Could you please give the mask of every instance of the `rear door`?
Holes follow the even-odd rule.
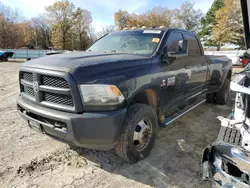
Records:
[[[206,58],[203,52],[202,47],[198,40],[196,36],[189,33],[183,33],[184,39],[189,41],[188,42],[189,46],[188,47],[188,57],[185,58],[184,67],[186,70],[190,70],[191,74],[189,79],[188,84],[189,97],[195,97],[195,96],[200,94],[203,92],[206,80],[207,72],[208,67]]]

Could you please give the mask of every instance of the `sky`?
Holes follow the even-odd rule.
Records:
[[[114,25],[114,13],[120,9],[126,10],[130,13],[142,13],[156,6],[167,7],[171,9],[179,7],[185,0],[69,0],[74,3],[76,7],[80,7],[87,10],[91,11],[93,19],[93,23],[92,24],[96,31],[97,32],[101,30],[103,26],[108,25]],[[11,7],[20,9],[24,17],[28,19],[36,16],[39,14],[44,12],[44,7],[52,4],[57,0],[0,0],[3,4]],[[195,9],[201,9],[203,13],[206,13],[214,0],[186,0],[195,3]]]

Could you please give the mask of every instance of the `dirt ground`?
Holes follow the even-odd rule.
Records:
[[[220,115],[227,116],[230,112],[233,97],[226,106],[222,106],[207,104],[203,104],[177,121],[171,126],[161,130],[158,135],[155,146],[148,158],[135,164],[128,164],[119,159],[113,151],[106,152],[75,148],[71,148],[67,145],[54,140],[46,136],[29,129],[25,121],[20,118],[16,110],[15,102],[19,91],[18,82],[18,70],[20,63],[12,63],[0,63],[0,171],[0,188],[6,188],[12,187],[19,188],[31,187],[58,188],[78,188],[82,187],[86,188],[107,187],[115,188],[130,187],[142,188],[151,187],[175,187],[173,188],[185,187],[195,188],[210,187],[209,183],[200,182],[200,162],[203,149],[215,140],[220,128],[220,124],[216,117]]]

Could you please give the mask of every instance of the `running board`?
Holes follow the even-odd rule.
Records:
[[[181,111],[173,115],[172,116],[165,119],[164,123],[162,123],[163,128],[164,127],[168,126],[174,122],[179,118],[181,117],[195,108],[202,104],[206,102],[206,99],[202,99],[204,100],[198,102],[193,105],[190,105],[186,106],[183,110],[179,110]]]

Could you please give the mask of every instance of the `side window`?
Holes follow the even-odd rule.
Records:
[[[187,54],[191,57],[200,57],[202,55],[201,51],[197,38],[195,36],[188,34],[184,34],[186,40],[188,40],[189,44],[189,51],[188,49],[189,53],[188,51],[189,54]]]
[[[166,46],[167,44],[167,52],[178,52],[182,50],[183,37],[181,33],[177,32],[171,32],[167,39]]]

